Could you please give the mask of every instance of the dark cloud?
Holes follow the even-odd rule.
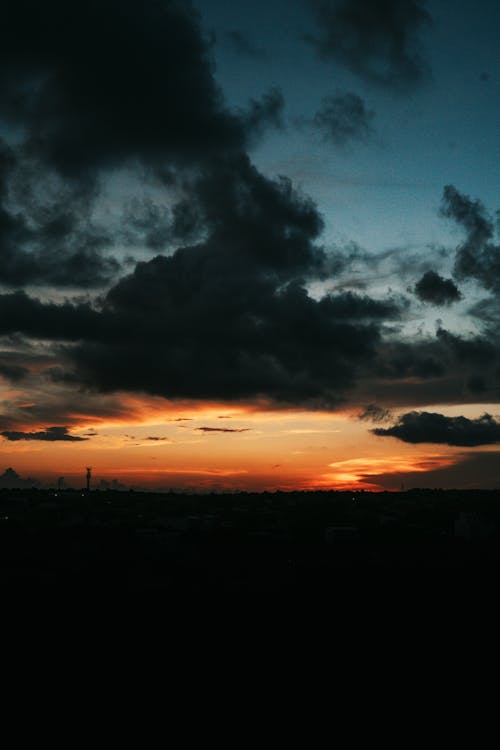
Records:
[[[114,258],[106,254],[112,241],[108,231],[96,225],[92,218],[92,213],[97,196],[97,187],[90,181],[83,178],[77,182],[64,180],[37,160],[32,159],[22,146],[10,147],[0,142],[0,252],[2,259],[0,270],[0,283],[11,286],[21,286],[25,284],[48,284],[58,286],[89,287],[106,284],[115,276],[120,266]]]
[[[408,404],[426,406],[433,403],[442,404],[476,403],[479,395],[484,403],[496,402],[500,393],[498,371],[500,359],[500,342],[497,329],[487,330],[481,335],[457,335],[440,326],[434,336],[421,335],[403,340],[401,336],[392,334],[383,337],[376,348],[376,355],[357,370],[357,380],[353,397],[359,403],[375,403],[387,408],[404,407]]]
[[[248,141],[252,142],[258,139],[269,126],[282,131],[284,127],[283,113],[284,109],[284,99],[281,91],[277,88],[273,88],[259,100],[252,99],[247,110],[242,111],[241,116],[241,120],[247,134]]]
[[[127,390],[176,398],[227,398],[327,406],[339,404],[360,374],[371,373],[389,381],[409,378],[442,382],[455,362],[461,343],[442,336],[427,347],[387,345],[384,336],[389,321],[397,321],[406,308],[403,300],[389,297],[379,300],[349,291],[312,296],[310,281],[335,281],[339,269],[350,267],[349,253],[328,255],[321,244],[323,221],[314,203],[285,179],[271,180],[253,166],[246,151],[267,126],[282,126],[282,94],[275,89],[236,114],[229,111],[214,80],[209,43],[202,37],[198,16],[188,1],[168,0],[140,4],[127,0],[72,5],[60,0],[9,2],[0,27],[0,127],[14,139],[0,148],[0,283],[17,289],[34,284],[90,289],[106,284],[107,292],[93,301],[47,302],[23,292],[0,293],[0,335],[20,335],[38,341],[53,359],[50,367],[41,367],[39,398],[30,406],[13,405],[1,427],[5,432],[28,435],[21,415],[37,424],[74,424],[71,414],[81,414],[85,403],[97,413],[97,393]],[[428,17],[419,3],[322,3],[316,2],[316,12],[336,21],[335,34],[326,23],[325,39],[341,38],[335,56],[364,77],[396,88],[415,84],[421,77],[420,59],[413,54],[414,36]],[[327,101],[322,111],[339,140],[362,136],[370,124],[371,114],[352,94]],[[118,168],[141,182],[156,180],[150,194],[140,191],[135,201],[119,197],[122,226],[100,225],[99,216],[108,210],[104,182],[121,179]],[[139,264],[127,276],[118,258],[124,247],[162,254]],[[12,379],[27,377],[22,361],[1,361],[2,373]],[[471,353],[466,381],[477,390],[476,361]],[[101,410],[121,414],[111,400]],[[54,401],[42,399],[53,388]]]
[[[492,330],[496,331],[500,331],[500,298],[496,295],[479,301],[469,308],[468,314],[483,322],[488,327]]]
[[[483,336],[477,336],[468,338],[453,334],[443,328],[439,328],[436,334],[438,341],[444,344],[447,349],[454,357],[454,363],[464,365],[469,364],[483,368],[494,365],[500,353],[497,343],[490,340]]]
[[[461,295],[459,290],[452,280],[443,278],[437,273],[431,270],[426,272],[417,283],[415,286],[415,293],[423,302],[427,302],[438,306],[449,305],[461,299]]]
[[[430,380],[451,374],[460,379],[468,375],[477,375],[478,371],[484,374],[496,365],[500,354],[498,342],[486,336],[459,336],[439,326],[434,337],[424,337],[406,341],[398,340],[386,341],[379,347],[379,357],[371,372],[376,375],[391,379],[418,378]]]
[[[363,99],[352,93],[346,92],[323,98],[321,103],[321,107],[316,113],[313,119],[313,124],[322,134],[324,139],[338,146],[344,146],[353,141],[365,140],[371,137],[374,131],[372,125],[376,113],[367,108]]]
[[[70,6],[63,0],[20,0],[5,7],[0,32],[0,114],[10,125],[23,129],[30,144],[66,174],[136,158],[153,163],[162,157],[181,164],[243,146],[244,136],[239,121],[221,108],[221,96],[213,79],[208,46],[201,34],[198,15],[189,2],[174,0],[138,3],[133,0],[110,0],[104,4],[96,0]]]
[[[163,250],[168,242],[192,240],[199,227],[187,201],[181,201],[167,214],[163,206],[156,211],[149,206],[126,217],[120,231],[103,230],[94,217],[101,198],[101,179],[116,167],[145,168],[172,182],[178,170],[195,168],[221,156],[240,153],[266,126],[279,124],[282,101],[274,90],[239,116],[227,110],[213,76],[209,42],[202,37],[198,15],[189,2],[167,0],[138,4],[132,0],[111,0],[103,5],[95,0],[76,6],[57,0],[21,0],[6,7],[0,30],[0,126],[3,132],[16,135],[9,147],[0,141],[0,283],[18,288],[30,284],[89,288],[109,284],[121,270],[114,248],[126,238],[143,243],[149,250]]]
[[[89,438],[70,435],[67,427],[53,426],[54,427],[49,427],[42,431],[34,432],[11,431],[7,430],[0,433],[2,437],[9,441],[19,441],[23,440],[32,441],[46,441],[50,442],[57,441],[78,442],[86,440]]]
[[[209,433],[215,432],[220,433],[240,433],[250,431],[250,428],[223,428],[205,427],[200,427],[195,429],[198,431]]]
[[[484,206],[479,200],[473,200],[460,192],[452,185],[447,185],[444,189],[441,211],[442,215],[454,220],[466,230],[466,240],[457,248],[454,273],[458,279],[464,279],[473,278],[487,289],[498,293],[500,289],[500,245],[494,243],[495,225],[493,218],[488,215]]]
[[[232,49],[238,54],[245,57],[254,59],[266,57],[265,51],[256,45],[247,33],[237,29],[226,32],[225,37]]]
[[[49,303],[44,303],[37,299],[29,296],[24,292],[14,292],[6,294],[0,294],[0,335],[19,332],[31,337],[42,339],[75,341],[82,339],[99,337],[107,335],[102,327],[112,326],[112,321],[100,315],[87,304],[73,304],[66,302],[61,304]]]
[[[487,385],[485,379],[480,376],[470,376],[467,381],[467,387],[471,392],[475,394],[480,395],[484,394],[487,390]]]
[[[421,0],[307,0],[319,27],[318,35],[309,39],[314,45],[322,58],[334,60],[369,82],[398,91],[405,91],[413,89],[429,76],[429,69],[420,48],[419,37],[420,31],[431,24],[431,17]]]
[[[452,362],[452,358],[447,348],[434,339],[428,339],[421,341],[405,342],[398,340],[382,343],[378,352],[378,358],[375,365],[370,371],[371,375],[377,375],[390,380],[417,378],[421,380],[433,380],[445,376]]]
[[[75,364],[75,380],[107,392],[120,389],[148,392],[169,397],[243,399],[263,398],[294,403],[338,403],[343,390],[350,385],[357,365],[373,356],[373,350],[380,337],[379,325],[372,319],[343,319],[336,314],[336,299],[313,300],[300,285],[289,283],[280,288],[268,280],[245,276],[226,279],[210,274],[208,268],[187,274],[185,263],[193,261],[187,254],[178,258],[156,260],[138,267],[135,273],[113,290],[108,299],[115,315],[122,319],[129,335],[121,341],[115,337],[108,342],[89,341],[67,350],[67,357]]]
[[[359,414],[358,419],[365,421],[369,421],[375,423],[382,423],[392,421],[393,419],[392,413],[388,410],[378,406],[374,404],[369,404],[371,405],[366,406],[363,411]]]
[[[200,33],[198,17],[190,4],[168,0],[139,6],[130,0],[101,4],[94,0],[76,9],[59,0],[38,3],[23,0],[7,9],[0,32],[0,120],[16,130],[25,141],[2,151],[4,225],[0,233],[9,263],[0,273],[8,284],[45,283],[93,287],[121,271],[108,251],[119,241],[169,253],[137,264],[133,272],[113,284],[99,302],[43,302],[20,291],[0,295],[0,334],[17,334],[51,343],[54,365],[43,375],[54,387],[80,387],[109,392],[123,389],[177,398],[265,399],[287,403],[336,404],[355,376],[356,368],[373,358],[386,319],[399,316],[398,302],[376,300],[349,292],[315,299],[306,291],[309,280],[326,279],[331,271],[327,255],[318,241],[324,224],[315,204],[283,178],[272,181],[253,167],[245,149],[267,126],[281,124],[283,96],[275,89],[238,114],[229,113],[213,78],[209,46]],[[163,206],[160,198],[140,198],[126,206],[121,229],[102,233],[95,218],[101,181],[114,167],[133,169],[138,165],[176,195],[174,205]]]
[[[144,248],[157,253],[175,247],[181,242],[194,242],[203,232],[203,227],[195,205],[191,200],[183,198],[170,207],[155,201],[148,197],[139,198],[135,197],[126,202],[122,216],[122,228],[117,234],[117,240],[136,249]]]
[[[13,382],[18,382],[22,380],[29,374],[29,370],[25,367],[15,364],[11,364],[3,362],[0,362],[0,375],[9,380]]]
[[[103,257],[95,247],[101,245],[101,239],[96,235],[84,235],[74,227],[72,216],[59,217],[61,223],[48,225],[40,229],[39,234],[34,230],[19,231],[21,227],[15,228],[14,223],[9,221],[4,213],[0,218],[0,252],[2,256],[2,263],[0,267],[0,283],[10,287],[19,287],[25,284],[91,288],[105,285],[115,278],[120,266],[119,262],[111,257]],[[28,243],[37,248],[32,251],[27,251],[22,248],[23,243]],[[57,239],[52,240],[50,236],[52,232],[59,234]],[[15,239],[22,239],[19,245]]]
[[[112,288],[104,300],[100,314],[107,323],[93,341],[66,350],[78,379],[85,384],[106,391],[121,389],[140,390],[169,397],[246,399],[265,398],[275,401],[334,403],[340,399],[342,390],[350,384],[358,364],[371,358],[385,320],[400,315],[397,301],[379,301],[351,293],[327,295],[317,301],[306,292],[305,279],[322,278],[326,264],[325,252],[315,243],[323,224],[313,203],[295,191],[287,180],[273,181],[261,176],[245,157],[219,164],[193,184],[192,197],[210,234],[205,242],[178,249],[173,255],[138,264],[134,272]],[[105,330],[113,334],[107,341]]]
[[[491,415],[485,414],[477,419],[469,419],[461,416],[457,417],[447,417],[441,414],[434,413],[413,411],[401,416],[396,424],[389,428],[376,428],[371,431],[378,436],[391,436],[408,443],[436,443],[454,446],[475,446],[500,443],[500,422],[496,421]]]
[[[385,321],[398,319],[406,303],[404,299],[389,298],[385,300],[376,300],[365,294],[359,294],[351,291],[347,291],[332,295],[327,295],[320,302],[320,306],[327,311],[334,317],[339,320],[358,321]]]
[[[487,451],[455,454],[453,465],[440,466],[436,468],[432,461],[424,462],[424,470],[402,473],[398,472],[374,475],[369,473],[363,476],[364,481],[373,482],[386,489],[393,490],[400,490],[402,480],[406,488],[441,488],[445,489],[458,488],[468,489],[483,488],[497,489],[500,485],[500,452]]]
[[[133,198],[126,206],[123,214],[124,226],[123,239],[127,244],[135,246],[139,245],[144,246],[153,251],[158,252],[164,249],[172,240],[177,239],[176,233],[172,231],[172,216],[169,209],[154,202],[148,198],[141,199]]]

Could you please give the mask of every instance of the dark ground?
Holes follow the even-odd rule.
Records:
[[[495,583],[500,569],[500,491],[465,491],[413,490],[402,493],[333,492],[196,495],[103,491],[99,492],[24,490],[0,490],[0,588],[105,592],[155,590],[184,594],[299,591],[315,591],[330,597],[347,586],[361,584],[365,590],[390,583],[394,590],[418,583],[455,582],[472,587]]]

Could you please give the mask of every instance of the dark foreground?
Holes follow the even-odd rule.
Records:
[[[0,587],[99,591],[158,589],[174,593],[313,591],[329,594],[354,581],[375,585],[388,580],[403,584],[422,577],[428,580],[495,581],[500,570],[500,491],[460,491],[414,490],[403,493],[354,493],[336,492],[215,495],[149,494],[134,492],[95,491],[88,494],[77,491],[22,490],[0,490]]]

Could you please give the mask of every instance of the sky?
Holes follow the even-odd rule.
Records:
[[[334,489],[396,490],[413,487],[500,487],[500,178],[500,5],[494,0],[272,0],[233,4],[224,0],[88,0],[69,4],[60,0],[8,0],[0,32],[0,486],[52,485],[62,476],[67,486],[84,486],[87,465],[92,467],[93,485],[195,491]]]

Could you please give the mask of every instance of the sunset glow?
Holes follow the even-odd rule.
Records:
[[[125,487],[156,489],[195,490],[259,490],[330,489],[399,490],[409,476],[414,487],[416,474],[425,485],[427,474],[458,464],[463,458],[463,451],[449,447],[398,445],[388,445],[370,433],[351,410],[336,413],[281,410],[263,410],[253,405],[183,403],[181,408],[162,399],[134,398],[123,395],[123,409],[133,420],[118,416],[93,418],[88,414],[68,414],[70,436],[81,439],[74,442],[28,441],[1,441],[0,446],[1,461],[6,466],[14,466],[22,476],[37,477],[45,483],[54,484],[63,475],[68,486],[84,486],[85,466],[92,466],[94,488],[116,480]],[[17,426],[35,432],[46,430],[46,424]],[[443,406],[439,411],[453,414],[454,410]],[[470,412],[476,413],[482,409],[476,405]]]

